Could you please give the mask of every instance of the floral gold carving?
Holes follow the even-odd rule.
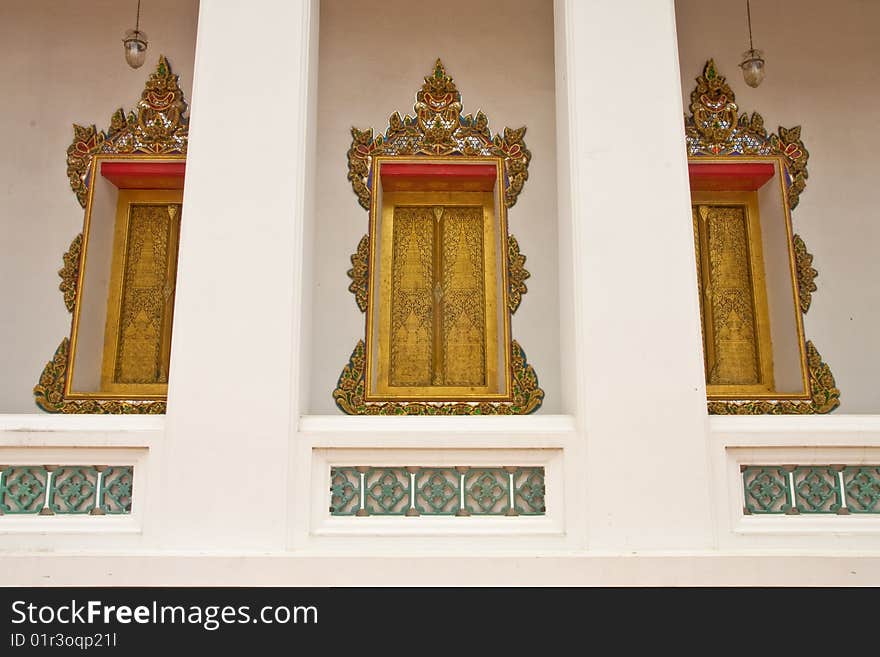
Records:
[[[787,129],[779,126],[778,134],[767,135],[762,116],[754,111],[750,117],[745,113],[739,115],[734,93],[723,76],[718,73],[714,61],[710,59],[705,65],[702,75],[696,78],[697,86],[691,93],[690,104],[691,115],[684,118],[688,156],[710,155],[775,155],[784,158],[790,179],[787,192],[790,208],[795,208],[806,185],[808,152],[800,137],[801,130],[800,126]]]
[[[839,406],[840,394],[829,366],[825,363],[811,341],[806,341],[806,348],[811,400],[755,400],[733,401],[712,401],[708,403],[709,414],[729,415],[780,414],[821,414],[830,412]]]
[[[65,306],[69,312],[73,312],[76,296],[83,235],[81,233],[73,239],[68,250],[63,256],[63,268],[57,272],[62,281],[58,288],[63,292]]]
[[[530,277],[530,273],[524,266],[526,260],[526,256],[521,254],[518,242],[515,237],[511,235],[508,239],[508,302],[509,310],[511,314],[515,313],[521,303],[522,297],[528,290],[524,281]]]
[[[539,387],[534,369],[528,363],[524,352],[515,340],[511,342],[512,386],[512,402],[478,401],[433,403],[411,402],[369,402],[364,399],[365,385],[365,343],[360,339],[351,355],[349,362],[344,368],[332,396],[340,410],[348,414],[365,415],[496,415],[529,414],[538,409],[543,401],[544,393]]]
[[[170,65],[162,54],[155,70],[148,79],[135,111],[131,111],[127,114],[120,108],[111,116],[110,125],[107,131],[98,131],[94,125],[86,126],[74,125],[74,139],[67,151],[67,173],[71,187],[81,205],[85,208],[88,196],[88,174],[92,157],[97,154],[185,154],[187,150],[188,128],[187,106],[178,83],[178,76],[172,72]]]
[[[351,255],[350,259],[352,264],[352,269],[348,270],[347,275],[353,280],[348,289],[355,295],[356,302],[361,312],[366,312],[368,300],[369,244],[369,235],[364,235],[359,242],[356,253]]]
[[[810,307],[811,303],[812,292],[816,291],[817,287],[814,281],[818,274],[817,270],[812,267],[813,255],[808,252],[805,244],[800,236],[795,234],[793,238],[794,251],[796,260],[798,284],[799,303],[802,313],[806,314]]]
[[[506,183],[503,199],[507,208],[513,207],[528,177],[528,167],[531,155],[524,142],[525,126],[517,129],[505,128],[501,134],[492,135],[488,126],[488,119],[484,113],[462,115],[461,94],[438,58],[432,74],[424,78],[424,84],[417,94],[413,116],[394,113],[389,117],[389,125],[385,132],[375,137],[372,129],[362,130],[353,127],[351,131],[353,140],[348,152],[348,178],[363,208],[369,210],[373,183],[369,177],[373,157],[380,156],[412,156],[416,155],[437,156],[455,155],[470,156],[492,156],[502,158]]]
[[[53,357],[44,368],[38,384],[33,389],[36,403],[42,410],[53,413],[83,414],[165,414],[166,401],[144,400],[73,399],[65,398],[64,389],[69,358],[69,339],[65,337],[57,349]]]

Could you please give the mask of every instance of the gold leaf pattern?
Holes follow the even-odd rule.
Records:
[[[390,358],[390,383],[396,386],[431,386],[435,372],[434,353],[434,326],[435,314],[434,291],[434,223],[431,218],[431,207],[397,207],[394,211],[394,228],[393,232]]]
[[[482,208],[464,207],[448,207],[443,214],[441,248],[442,252],[441,267],[440,330],[442,337],[442,379],[435,378],[435,384],[457,386],[481,386],[486,384],[485,311],[483,256],[483,225]]]
[[[709,362],[707,381],[709,385],[754,384],[760,382],[756,319],[751,287],[750,262],[745,211],[741,206],[726,207],[699,205],[696,210],[700,215],[700,221],[707,231],[708,277],[705,286],[708,296],[705,311],[711,313],[712,340],[713,348]]]
[[[118,346],[113,372],[113,383],[167,383],[167,366],[162,356],[168,352],[162,347],[170,338],[165,328],[170,310],[167,303],[175,281],[169,277],[169,257],[176,257],[176,253],[169,253],[168,245],[176,226],[175,217],[180,215],[181,208],[179,204],[162,205],[154,204],[130,204],[129,229],[125,259],[119,321]]]

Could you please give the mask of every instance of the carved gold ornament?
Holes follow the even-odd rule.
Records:
[[[58,288],[63,292],[65,306],[69,312],[72,312],[75,304],[77,289],[83,234],[81,233],[74,238],[68,250],[63,256],[63,268],[57,272],[62,281]]]
[[[461,115],[462,108],[461,95],[439,58],[432,74],[424,78],[424,84],[417,94],[414,108],[415,116],[392,114],[384,135],[373,136],[373,129],[362,130],[352,127],[353,142],[348,152],[348,178],[363,208],[370,210],[371,188],[370,174],[373,158],[380,155],[391,156],[431,155],[489,156],[503,158],[506,181],[504,199],[507,208],[513,207],[528,177],[528,167],[531,156],[523,140],[526,130],[525,126],[517,129],[504,128],[502,135],[491,135],[486,115],[480,110],[476,115]]]
[[[814,281],[818,276],[817,270],[812,267],[813,255],[808,252],[805,244],[799,235],[794,235],[793,240],[797,268],[798,290],[800,307],[803,314],[807,314],[811,304],[812,292],[816,291],[817,287]]]
[[[767,135],[761,115],[754,111],[750,117],[745,113],[739,116],[734,94],[724,78],[717,71],[714,61],[710,59],[705,65],[702,75],[697,78],[697,86],[691,94],[690,115],[685,117],[685,127],[688,156],[755,155],[772,155],[782,157],[786,167],[789,206],[792,210],[797,206],[800,194],[806,186],[808,152],[800,138],[801,126],[788,129],[780,127],[776,135]]]
[[[351,355],[349,362],[344,368],[332,395],[338,407],[347,414],[366,415],[507,415],[532,413],[542,404],[544,393],[539,387],[537,377],[532,366],[527,363],[524,351],[514,339],[511,344],[511,360],[513,373],[512,402],[502,403],[487,401],[417,402],[365,402],[365,343],[360,339]]]
[[[723,76],[718,73],[714,61],[710,59],[705,66],[690,97],[690,115],[685,117],[686,148],[689,158],[726,158],[768,156],[778,158],[789,208],[794,211],[806,186],[809,153],[801,139],[801,126],[790,128],[779,127],[777,133],[768,135],[760,113],[739,113],[734,93]],[[711,414],[786,414],[827,413],[838,407],[840,394],[828,365],[824,363],[812,342],[806,339],[801,345],[805,353],[809,385],[809,398],[740,399],[709,401],[708,408]],[[791,247],[797,274],[798,307],[803,315],[809,310],[812,294],[817,288],[814,281],[818,273],[812,266],[813,258],[800,236],[793,234]]]
[[[43,410],[52,413],[81,414],[164,414],[166,409],[166,402],[153,400],[82,399],[67,399],[64,393],[69,357],[69,339],[64,337],[53,357],[44,368],[38,384],[34,388],[35,403]]]
[[[511,314],[515,313],[521,303],[522,295],[526,293],[528,289],[524,281],[530,277],[530,273],[524,267],[526,256],[520,253],[518,241],[512,235],[508,237],[508,273],[509,295],[508,299],[509,309]]]
[[[364,234],[359,243],[356,253],[351,255],[350,259],[353,267],[346,274],[353,280],[348,289],[355,295],[356,302],[361,312],[367,312],[368,294],[368,274],[369,252],[369,236]]]
[[[527,178],[531,155],[524,142],[525,127],[492,136],[485,113],[462,115],[461,95],[439,59],[415,97],[414,116],[392,114],[386,132],[374,138],[372,129],[352,129],[353,140],[347,154],[348,178],[361,206],[370,212],[370,232],[360,240],[347,274],[359,309],[366,314],[366,339],[358,341],[332,395],[339,409],[350,415],[460,415],[533,413],[542,403],[544,394],[522,348],[510,336],[509,320],[527,289],[524,281],[530,276],[516,240],[507,233],[506,210],[515,204]],[[461,166],[460,162],[490,170],[491,187],[457,187],[453,181],[441,189],[383,189],[381,200],[373,194],[384,166]]]
[[[162,54],[156,69],[149,77],[135,111],[131,111],[126,115],[121,108],[114,111],[107,131],[98,131],[94,125],[88,126],[73,125],[74,139],[67,151],[67,173],[71,187],[81,206],[85,209],[88,193],[88,183],[87,178],[92,158],[95,154],[132,154],[139,153],[159,155],[187,153],[188,119],[185,115],[187,106],[178,82],[178,78]]]
[[[811,400],[754,400],[732,401],[712,401],[708,403],[709,414],[727,415],[786,414],[822,414],[831,412],[839,405],[840,393],[829,367],[822,359],[812,342],[807,340],[806,347]]]

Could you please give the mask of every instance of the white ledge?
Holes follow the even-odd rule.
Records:
[[[39,413],[37,414],[0,414],[0,434],[8,432],[57,432],[80,431],[109,432],[148,432],[163,431],[165,424],[165,415],[84,415]]]
[[[795,433],[802,434],[855,433],[880,433],[880,415],[868,414],[863,415],[851,414],[827,415],[785,415],[775,416],[767,415],[745,416],[709,416],[709,425],[711,433]]]
[[[573,415],[489,416],[362,416],[330,415],[302,415],[299,424],[299,431],[305,433],[345,433],[349,432],[366,433],[431,433],[440,431],[458,433],[523,435],[572,433],[577,429]]]

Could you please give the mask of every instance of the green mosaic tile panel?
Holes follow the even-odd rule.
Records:
[[[464,483],[466,511],[472,515],[507,515],[511,508],[510,499],[510,476],[505,468],[484,468],[482,469],[470,469],[465,475]]]
[[[131,514],[134,466],[32,465],[0,466],[0,515],[28,514],[33,515],[108,515]]]
[[[795,493],[796,507],[799,513],[814,514],[836,513],[841,509],[842,503],[838,473],[836,469],[826,466],[804,466],[793,469],[793,485]]]
[[[745,509],[752,514],[783,514],[788,512],[792,505],[788,474],[781,466],[753,466],[744,468],[742,473],[745,499]]]
[[[133,466],[114,466],[103,469],[100,493],[100,507],[103,512],[110,515],[119,514],[127,514],[131,512],[133,487],[134,470]]]
[[[56,514],[90,514],[97,504],[98,482],[99,475],[96,469],[88,467],[60,467],[52,471],[49,498],[49,508]]]
[[[0,475],[0,510],[5,514],[39,514],[45,505],[48,474],[46,468],[39,466],[11,466],[4,469]]]
[[[844,468],[843,473],[846,505],[850,513],[880,513],[880,466],[871,465],[851,466]]]
[[[880,465],[822,465],[777,465],[743,466],[742,471],[745,500],[745,513],[760,514],[839,514],[843,516],[851,514],[880,514]]]
[[[364,506],[368,515],[404,515],[410,510],[410,476],[406,468],[394,467],[368,469],[364,474]]]
[[[331,515],[343,516],[354,515],[360,510],[361,491],[360,474],[356,468],[350,467],[331,468],[331,476],[330,489],[331,493],[330,510]]]
[[[473,467],[467,466],[349,466],[330,467],[330,498],[329,513],[334,516],[487,516],[546,515],[545,488],[545,468],[541,466]]]
[[[531,467],[529,468],[517,468],[514,474],[514,502],[516,512],[520,515],[543,515],[545,511],[545,494],[544,467]]]
[[[415,489],[416,493],[415,508],[422,515],[454,515],[458,513],[461,507],[461,475],[455,468],[420,468],[415,475]]]

